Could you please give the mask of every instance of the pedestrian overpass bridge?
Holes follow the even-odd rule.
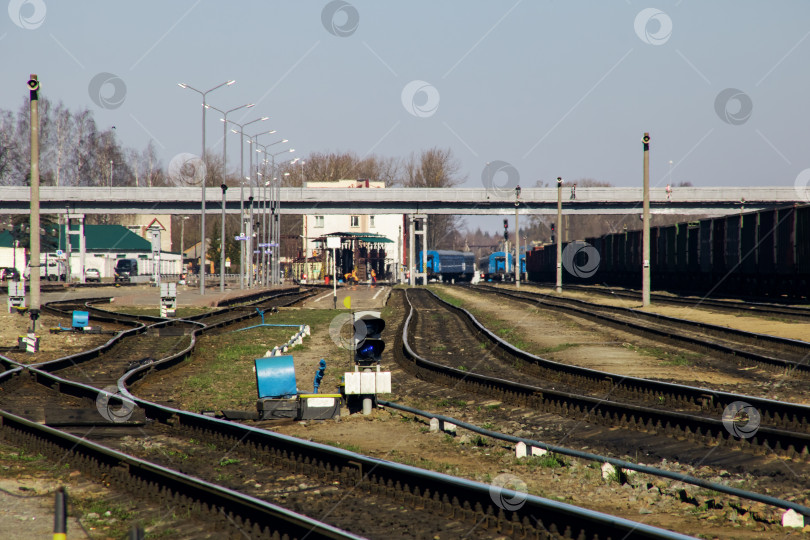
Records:
[[[514,215],[516,204],[521,214],[557,214],[557,188],[522,188],[518,201],[512,188],[473,189],[465,188],[304,188],[286,187],[280,189],[280,214],[445,214],[468,215]],[[42,213],[101,214],[199,214],[201,210],[201,188],[197,187],[40,187],[40,207]],[[664,187],[650,188],[650,211],[655,214],[702,215],[722,215],[799,203],[804,205],[810,198],[810,191],[792,186],[777,187],[674,187],[669,194]],[[565,184],[561,189],[563,211],[567,214],[619,214],[640,213],[642,208],[642,188],[608,187],[574,188]],[[0,214],[28,214],[30,207],[30,187],[0,187]],[[226,212],[239,214],[240,200],[247,207],[249,195],[253,195],[255,204],[264,204],[270,194],[270,189],[230,187],[226,193]],[[208,187],[206,191],[206,213],[222,212],[222,191],[217,187]]]

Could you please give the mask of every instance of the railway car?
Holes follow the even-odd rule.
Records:
[[[501,251],[491,253],[487,256],[479,258],[478,263],[478,269],[481,279],[485,281],[507,281],[514,280],[514,254],[508,253],[508,260],[505,252]],[[526,273],[526,253],[520,255],[521,267],[521,273]]]
[[[428,280],[434,279],[442,282],[459,281],[470,281],[474,274],[474,267],[475,261],[474,256],[471,252],[467,252],[447,250],[427,250],[427,268]],[[422,251],[418,252],[417,265],[421,273],[422,270]]]
[[[783,207],[650,228],[650,262],[652,287],[659,290],[702,295],[753,296],[810,300],[810,205],[792,205]],[[585,240],[599,252],[600,260],[597,272],[585,281],[564,271],[563,282],[587,282],[635,288],[641,287],[641,231],[623,231]],[[528,252],[528,277],[530,281],[554,282],[556,271],[556,247],[552,244]]]

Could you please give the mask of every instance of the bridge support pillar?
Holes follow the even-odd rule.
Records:
[[[427,242],[427,214],[411,214],[409,217],[409,238],[410,242],[409,255],[409,285],[412,286],[416,284],[416,278],[421,277],[423,285],[427,285],[427,253],[428,249]],[[421,265],[422,271],[417,273],[415,267],[416,250],[415,245],[415,235],[422,235],[421,249],[422,255],[422,263]],[[419,222],[419,228],[416,222]]]

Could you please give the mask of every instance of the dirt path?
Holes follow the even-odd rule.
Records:
[[[540,309],[504,299],[494,303],[492,297],[457,287],[437,287],[441,292],[463,301],[467,308],[503,321],[514,330],[514,335],[535,345],[543,358],[633,377],[664,379],[701,386],[744,383],[748,380],[709,370],[695,370],[692,362],[696,359],[693,352],[669,347],[660,349],[672,352],[667,356],[653,355],[648,343],[629,333],[603,327],[595,323]],[[510,335],[503,336],[507,341],[511,341]]]
[[[563,297],[579,299],[594,303],[637,309],[666,316],[685,319],[703,323],[716,325],[750,332],[806,341],[810,340],[810,323],[794,322],[789,322],[763,317],[759,317],[753,314],[742,314],[738,315],[715,312],[699,306],[699,299],[695,299],[695,307],[686,307],[659,305],[652,303],[648,308],[642,308],[638,301],[615,297],[611,298],[600,294],[591,294],[580,291],[564,291]],[[544,288],[532,286],[522,286],[527,291],[555,295],[550,288]]]

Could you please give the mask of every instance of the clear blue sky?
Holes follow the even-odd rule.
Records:
[[[24,99],[29,72],[39,74],[44,95],[71,108],[89,107],[101,129],[113,125],[123,145],[142,149],[153,137],[165,165],[179,152],[201,152],[201,96],[176,84],[183,81],[203,91],[231,78],[237,83],[208,94],[208,102],[224,110],[255,101],[256,107],[230,115],[235,121],[271,116],[261,127],[275,130],[302,156],[310,152],[350,151],[400,157],[434,146],[452,148],[466,177],[465,187],[482,187],[481,173],[488,161],[503,160],[515,166],[525,187],[539,180],[591,178],[623,186],[641,185],[642,132],[651,132],[651,183],[665,186],[671,159],[674,182],[688,181],[697,186],[790,186],[810,163],[807,142],[810,138],[810,71],[810,2],[693,1],[667,2],[434,1],[378,2],[355,0],[338,4],[322,1],[143,1],[139,2],[12,0],[0,23],[3,75],[0,87],[0,107],[16,110]],[[111,73],[125,82],[125,94],[116,96],[112,84],[101,88],[106,97],[124,100],[106,109],[93,101],[88,86],[98,73]],[[220,114],[208,112],[208,147],[221,148]],[[743,93],[718,109],[715,101],[728,88]],[[230,136],[229,163],[238,162],[238,137]],[[411,81],[425,81],[411,99],[401,95]],[[336,10],[331,34],[324,24],[324,9]]]

